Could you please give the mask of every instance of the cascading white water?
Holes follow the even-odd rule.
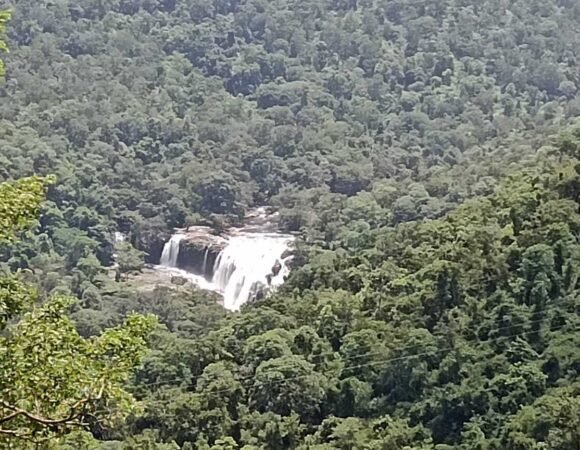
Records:
[[[206,276],[207,272],[207,264],[209,253],[209,247],[207,247],[204,253],[204,259],[203,259],[201,275],[204,276]]]
[[[209,283],[205,278],[178,268],[178,259],[181,241],[187,236],[181,232],[172,236],[168,242],[164,246],[159,265],[155,267],[159,272],[164,273],[171,277],[181,277],[197,285],[202,289],[215,291],[213,284]]]
[[[293,237],[275,234],[253,233],[242,233],[230,237],[228,244],[220,254],[215,263],[212,283],[217,291],[223,295],[225,308],[231,310],[237,310],[248,301],[259,287],[272,288],[278,286],[284,282],[284,278],[289,272],[286,261],[282,259],[282,255],[289,247]]]
[[[179,254],[180,242],[185,238],[185,234],[174,234],[170,239],[164,246],[161,257],[160,261],[160,265],[166,267],[177,267],[178,258]]]
[[[283,258],[294,239],[291,235],[285,235],[274,232],[277,228],[275,221],[271,220],[276,215],[268,215],[266,208],[258,208],[248,215],[244,228],[230,231],[226,236],[219,237],[219,246],[223,248],[216,259],[211,272],[208,267],[211,244],[207,244],[199,267],[192,273],[178,268],[178,259],[181,241],[186,238],[190,239],[202,236],[207,239],[211,230],[195,231],[190,229],[176,233],[164,246],[158,270],[172,276],[177,276],[188,279],[203,289],[213,291],[223,295],[223,306],[227,309],[235,311],[248,301],[254,298],[260,293],[267,293],[283,283],[290,270],[288,266],[289,257]]]

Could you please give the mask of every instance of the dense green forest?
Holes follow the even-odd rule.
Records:
[[[580,112],[580,2],[565,0],[13,0],[7,29],[4,78],[0,87],[0,203],[0,448],[267,450],[577,450],[580,445],[580,131],[574,131]],[[212,294],[183,287],[142,289],[136,282],[115,282],[109,271],[115,253],[122,271],[140,270],[144,262],[158,262],[163,244],[177,226],[208,224],[217,231],[242,221],[249,208],[268,204],[280,212],[281,230],[298,233],[291,277],[277,294],[247,306],[239,313],[227,313]],[[128,235],[128,243],[115,245],[115,231]]]

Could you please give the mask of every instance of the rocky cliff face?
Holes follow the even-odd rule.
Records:
[[[171,235],[163,235],[156,239],[151,239],[147,242],[141,242],[137,241],[134,244],[137,249],[145,252],[145,262],[149,264],[156,264],[160,260],[164,246],[165,242]]]
[[[198,226],[200,227],[191,227],[185,232],[185,236],[180,245],[179,254],[177,262],[177,267],[203,276],[210,281],[213,276],[213,270],[217,257],[227,244],[227,240],[221,236],[213,234],[211,228]]]

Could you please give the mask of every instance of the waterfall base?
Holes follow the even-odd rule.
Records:
[[[209,282],[202,276],[196,275],[190,272],[174,267],[168,267],[160,265],[156,265],[152,267],[160,274],[165,276],[169,279],[176,277],[180,277],[187,280],[201,289],[211,291],[216,291],[213,284]]]

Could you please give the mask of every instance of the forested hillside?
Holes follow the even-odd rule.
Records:
[[[0,369],[13,377],[0,382],[0,409],[0,448],[122,449],[278,450],[577,450],[580,445],[580,199],[580,132],[573,131],[580,113],[580,2],[566,0],[12,0],[6,40],[11,53],[1,53],[6,72],[0,84],[0,183],[0,246]],[[232,224],[240,224],[249,208],[266,205],[280,212],[281,230],[297,234],[292,273],[283,290],[236,313],[226,313],[211,294],[182,287],[152,289],[110,274],[115,259],[123,276],[159,259],[163,244],[177,227],[206,224],[218,232]],[[91,419],[78,412],[75,425],[31,428],[21,412],[14,433],[3,433],[5,418],[31,405],[44,390],[40,413],[64,415],[89,393]],[[33,175],[54,176],[41,210],[39,178],[24,181],[36,186],[33,207],[20,220],[12,218],[21,185],[12,181]],[[125,382],[139,360],[152,319],[126,319],[131,312],[156,314],[160,324],[153,336],[149,355],[130,381]],[[97,381],[111,376],[110,401],[100,410]],[[20,399],[9,386],[22,377],[28,395]],[[99,361],[122,360],[120,372]],[[115,244],[115,231],[127,236],[127,242]]]
[[[491,197],[469,201],[444,219],[356,233],[356,247],[351,250],[323,251],[295,273],[284,292],[222,321],[204,320],[204,332],[177,325],[180,312],[175,299],[161,302],[175,313],[165,311],[164,320],[176,333],[159,335],[154,352],[134,381],[147,406],[145,415],[136,418],[128,430],[133,433],[152,429],[159,440],[187,448],[212,449],[420,449],[575,450],[580,442],[580,290],[579,200],[580,190],[580,135],[563,141],[552,162],[543,161],[538,168],[510,176]],[[193,310],[196,316],[209,318],[210,309],[198,301]]]
[[[52,206],[60,210],[67,227],[87,232],[100,248],[99,259],[107,263],[110,227],[133,232],[135,244],[147,250],[158,232],[215,215],[214,222],[240,216],[249,205],[270,203],[283,209],[285,226],[293,231],[305,226],[324,232],[316,239],[332,239],[335,227],[328,220],[328,209],[377,209],[379,224],[394,224],[423,217],[437,218],[470,196],[490,193],[502,172],[529,159],[550,135],[580,113],[576,92],[580,82],[576,52],[579,45],[580,6],[575,1],[432,0],[268,1],[126,0],[18,0],[9,30],[8,77],[2,89],[2,177],[55,173],[60,183],[48,195]]]

